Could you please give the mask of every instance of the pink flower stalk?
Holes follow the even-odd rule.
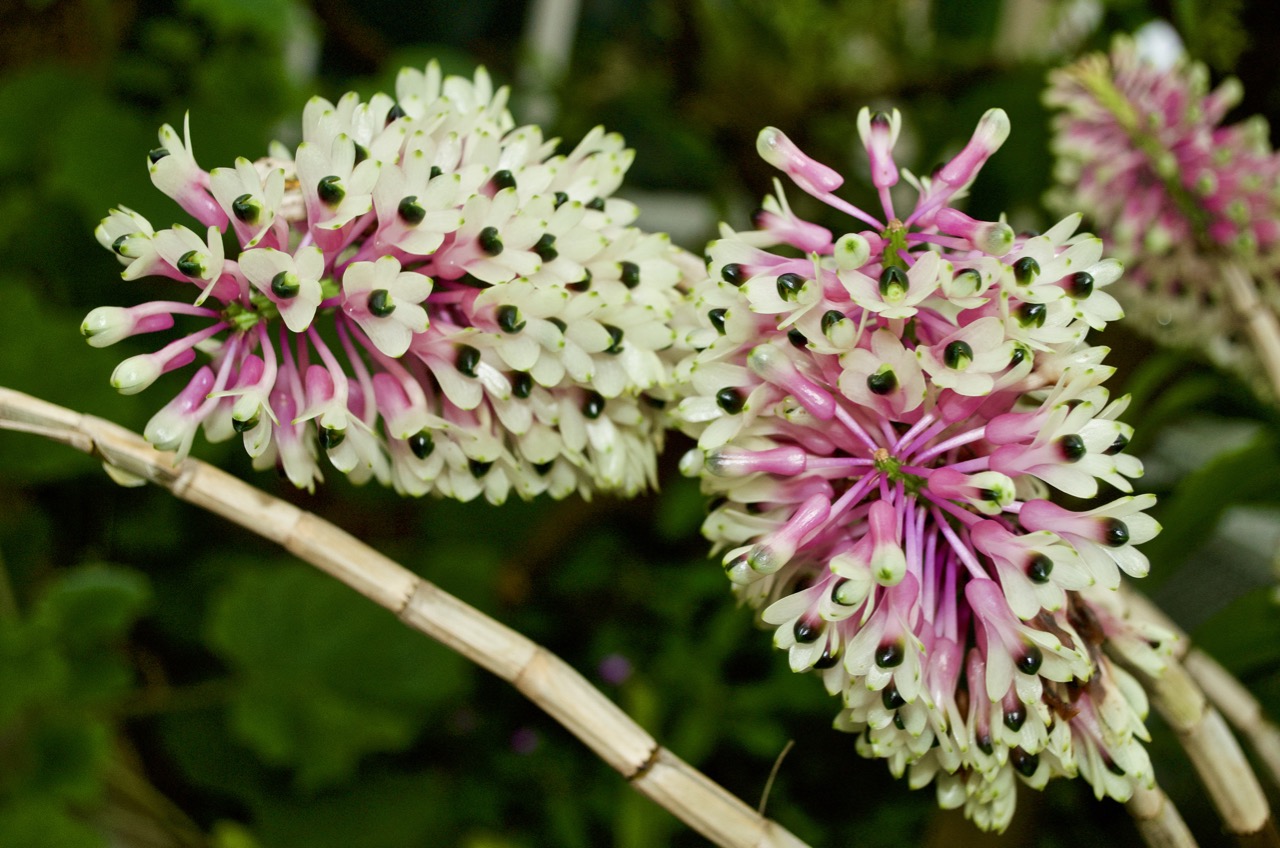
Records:
[[[1259,117],[1224,126],[1224,115],[1241,100],[1240,82],[1230,78],[1210,91],[1208,69],[1181,56],[1169,67],[1146,58],[1132,39],[1118,36],[1109,54],[1093,54],[1051,74],[1045,102],[1061,111],[1054,117],[1057,186],[1047,200],[1060,209],[1087,209],[1111,252],[1131,270],[1116,292],[1136,327],[1161,342],[1205,351],[1217,364],[1236,370],[1256,385],[1263,371],[1242,338],[1247,317],[1235,313],[1225,293],[1222,269],[1227,261],[1240,262],[1256,276],[1271,280],[1280,266],[1280,158],[1271,148],[1266,122]],[[1272,310],[1280,308],[1280,294],[1269,284],[1261,292]]]
[[[127,207],[113,210],[95,232],[99,242],[119,256],[125,278],[166,277],[189,298],[94,309],[81,328],[94,347],[179,326],[180,338],[122,361],[111,380],[124,393],[140,392],[167,372],[207,359],[186,388],[157,415],[145,432],[157,445],[186,455],[200,426],[211,440],[241,436],[257,467],[277,465],[295,485],[310,489],[322,476],[319,455],[358,481],[374,478],[407,493],[503,501],[513,489],[522,497],[610,489],[632,494],[653,480],[661,431],[658,408],[668,389],[674,333],[669,324],[687,259],[663,236],[634,229],[635,206],[612,197],[633,157],[620,137],[597,128],[565,155],[534,126],[517,126],[483,68],[471,79],[444,77],[434,62],[423,71],[407,69],[398,76],[396,94],[309,101],[296,155],[276,144],[270,157],[206,171],[197,162],[189,134],[164,127],[149,160],[153,182],[197,222],[159,230]]]
[[[1086,331],[1120,315],[1105,289],[1121,272],[1097,238],[1076,231],[1081,216],[1070,216],[1042,235],[1016,237],[1004,222],[979,222],[950,206],[1008,134],[1008,120],[998,109],[987,113],[969,145],[931,181],[899,170],[892,153],[902,120],[864,112],[858,119],[882,210],[869,213],[832,194],[843,180],[770,128],[761,133],[761,152],[806,191],[870,227],[837,236],[792,214],[779,185],[752,233],[728,228],[708,247],[709,276],[691,292],[683,340],[693,352],[676,368],[682,399],[673,414],[698,445],[681,463],[721,500],[703,523],[739,596],[757,608],[796,671],[815,670],[844,705],[836,726],[857,734],[860,753],[884,759],[915,788],[934,781],[942,806],[960,807],[983,828],[1003,829],[1010,820],[1017,781],[1041,788],[1050,777],[1082,775],[1101,793],[1123,800],[1153,778],[1141,741],[1146,707],[1125,672],[1101,659],[1103,646],[1128,656],[1153,633],[1139,639],[1108,598],[1124,574],[1141,577],[1148,563],[1135,546],[1156,535],[1150,495],[1127,495],[1082,513],[1049,502],[1051,491],[1092,499],[1103,483],[1129,493],[1142,464],[1124,452],[1133,428],[1117,420],[1128,398],[1110,399],[1103,349],[1086,346]],[[900,175],[919,190],[916,207],[900,214],[888,189]],[[1159,664],[1161,655],[1146,648],[1143,665]]]

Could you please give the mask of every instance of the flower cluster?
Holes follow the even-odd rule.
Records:
[[[161,375],[208,355],[186,387],[148,423],[145,435],[158,447],[186,453],[201,425],[211,440],[239,436],[258,467],[278,465],[296,486],[310,488],[322,477],[318,454],[359,482],[373,477],[404,492],[503,501],[512,489],[524,497],[604,488],[633,493],[652,480],[662,429],[657,415],[672,366],[663,353],[675,339],[670,325],[683,259],[666,237],[632,228],[636,207],[612,196],[633,158],[620,136],[596,129],[565,155],[534,126],[517,126],[483,68],[470,79],[443,76],[434,62],[423,71],[406,68],[397,79],[396,96],[313,98],[303,112],[302,141],[293,155],[277,144],[269,157],[206,171],[196,164],[189,135],[165,126],[149,156],[152,181],[199,224],[159,230],[127,207],[113,210],[95,232],[100,243],[119,257],[125,279],[167,277],[193,298],[94,309],[81,330],[95,347],[183,324],[186,334],[155,351],[125,359],[111,380],[124,393],[141,392]]]
[[[1104,348],[1087,346],[1085,333],[1121,316],[1107,289],[1123,270],[1072,215],[1041,235],[1016,235],[1004,221],[977,221],[953,206],[1010,130],[1002,110],[987,112],[967,146],[928,179],[900,171],[893,157],[901,116],[862,110],[858,123],[884,216],[881,220],[834,194],[843,178],[805,155],[777,128],[760,132],[758,151],[801,189],[854,219],[854,231],[838,235],[793,213],[778,183],[747,233],[728,228],[708,248],[709,277],[695,286],[682,340],[693,351],[676,370],[683,398],[673,413],[698,444],[681,462],[717,500],[704,525],[740,598],[760,609],[795,671],[815,670],[844,705],[835,725],[856,734],[860,753],[885,759],[916,788],[934,781],[943,807],[962,807],[981,827],[1003,829],[1013,813],[1017,780],[1039,788],[1053,775],[1082,775],[1102,794],[1125,800],[1153,775],[1142,741],[1147,703],[1139,685],[1112,657],[1158,670],[1162,634],[1137,632],[1114,597],[1122,573],[1140,578],[1149,564],[1135,546],[1155,536],[1150,495],[1127,496],[1078,512],[1049,501],[1050,489],[1079,498],[1094,498],[1102,482],[1128,493],[1142,464],[1124,451],[1133,429],[1118,420],[1128,398],[1109,398]],[[892,191],[902,177],[919,196],[910,215],[898,217]]]
[[[1108,54],[1093,54],[1051,74],[1045,103],[1061,110],[1054,118],[1055,188],[1047,200],[1059,210],[1086,209],[1107,241],[1107,249],[1129,266],[1128,284],[1116,288],[1134,325],[1161,342],[1207,351],[1212,360],[1256,382],[1263,372],[1247,344],[1240,343],[1247,317],[1234,312],[1224,291],[1223,266],[1226,261],[1242,262],[1263,284],[1263,295],[1272,309],[1280,308],[1280,292],[1274,283],[1280,266],[1280,158],[1271,150],[1267,125],[1261,117],[1223,126],[1224,115],[1241,100],[1241,85],[1232,78],[1210,91],[1206,67],[1181,57],[1167,68],[1146,57],[1133,40],[1120,36]]]

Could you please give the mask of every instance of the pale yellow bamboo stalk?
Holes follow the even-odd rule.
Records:
[[[1278,845],[1266,797],[1239,744],[1230,731],[1220,712],[1209,703],[1196,683],[1179,663],[1171,661],[1162,674],[1147,681],[1154,705],[1176,733],[1227,830],[1251,844]]]
[[[1197,848],[1197,843],[1173,803],[1157,785],[1150,789],[1139,786],[1126,807],[1148,848]]]
[[[1266,796],[1239,744],[1220,713],[1208,700],[1198,684],[1176,658],[1171,658],[1161,673],[1153,675],[1140,668],[1134,668],[1151,697],[1152,703],[1174,731],[1227,830],[1246,845],[1280,846],[1280,837],[1275,830]],[[1127,595],[1131,612],[1143,615],[1143,602],[1135,592]],[[1151,615],[1149,604],[1145,613]]]
[[[1244,326],[1267,376],[1273,398],[1280,403],[1280,325],[1274,312],[1259,296],[1254,279],[1237,260],[1225,260],[1222,267],[1222,274],[1228,299],[1238,319]]]
[[[1199,649],[1190,648],[1184,661],[1185,668],[1225,717],[1249,743],[1259,762],[1264,766],[1273,785],[1280,788],[1280,727],[1268,719],[1260,704],[1243,685],[1214,659]]]
[[[120,426],[0,386],[0,428],[34,433],[67,444],[102,460],[116,479],[149,481],[206,510],[222,516],[274,542],[396,614],[407,625],[426,634],[506,680],[573,733],[641,793],[661,805],[712,842],[726,848],[806,848],[804,843],[778,824],[767,819],[661,745],[569,665],[539,645],[423,579],[323,519],[269,495],[212,466],[191,458],[175,465],[172,454],[157,451],[140,436]]]
[[[1175,634],[1178,638],[1174,653],[1181,659],[1186,670],[1197,683],[1207,698],[1245,739],[1265,769],[1274,786],[1280,789],[1280,727],[1268,718],[1260,703],[1239,680],[1210,656],[1192,645],[1188,637],[1152,603],[1144,596],[1135,592],[1126,592],[1126,603],[1134,614]]]

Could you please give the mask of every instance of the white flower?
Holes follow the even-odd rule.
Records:
[[[95,231],[95,237],[102,246],[112,251],[126,268],[122,273],[122,279],[131,280],[157,273],[164,262],[157,253],[154,240],[155,231],[147,219],[127,207],[119,206],[103,219]]]
[[[839,379],[839,387],[848,397],[863,405],[877,410],[892,420],[905,420],[906,414],[918,408],[925,398],[927,390],[924,376],[918,359],[904,347],[898,337],[881,328],[870,335],[870,349],[859,347],[841,356],[842,370]]]
[[[414,335],[426,332],[429,324],[427,312],[421,305],[432,292],[432,279],[421,274],[402,270],[399,262],[393,256],[383,256],[375,262],[355,262],[343,274],[343,310],[358,323],[378,349],[389,356],[400,357],[408,350]]]
[[[401,163],[384,167],[373,192],[373,200],[380,224],[376,238],[377,247],[384,250],[397,249],[409,254],[424,256],[434,253],[443,241],[446,234],[453,233],[463,225],[465,219],[458,206],[460,198],[476,188],[469,179],[465,185],[461,174],[441,172],[432,177],[434,138],[422,132],[412,136]]]
[[[994,375],[1010,367],[1016,347],[1015,341],[1007,340],[1000,320],[992,316],[978,319],[940,339],[935,345],[917,347],[917,355],[923,368],[936,386],[953,389],[958,394],[975,397],[988,394],[995,385]]]
[[[324,271],[324,254],[318,246],[301,247],[295,256],[270,248],[257,248],[244,251],[239,257],[238,264],[245,276],[258,290],[275,304],[290,332],[301,333],[310,326],[322,298],[320,279]]]
[[[194,303],[198,305],[211,295],[223,277],[224,261],[224,252],[220,230],[210,225],[205,242],[193,232],[180,224],[175,224],[173,228],[156,233],[155,240],[157,253],[176,272],[175,277],[189,280],[201,288],[201,293]]]
[[[327,149],[316,143],[304,142],[299,146],[296,159],[298,176],[306,203],[309,220],[312,227],[321,231],[338,230],[372,208],[372,191],[382,163],[372,157],[356,164],[356,145],[349,136],[340,133]]]
[[[267,246],[280,248],[287,246],[288,233],[286,220],[278,214],[284,197],[285,173],[282,167],[271,168],[264,179],[252,162],[240,156],[236,161],[234,169],[216,168],[210,173],[210,189],[226,214],[245,248],[255,248],[270,232],[272,236]]]
[[[203,224],[221,227],[227,222],[225,214],[208,192],[208,175],[195,162],[190,140],[190,114],[184,117],[184,133],[180,138],[172,126],[165,124],[159,132],[160,145],[149,153],[149,172],[154,185],[174,200]]]
[[[880,274],[879,280],[875,281],[856,270],[842,271],[838,276],[855,304],[873,313],[879,314],[886,318],[908,318],[916,314],[916,306],[933,294],[939,285],[938,277],[941,261],[938,254],[930,251],[919,255],[914,264],[906,271],[895,265],[887,265]]]

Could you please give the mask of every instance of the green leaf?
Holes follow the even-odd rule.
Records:
[[[1219,661],[1229,670],[1246,680],[1260,675],[1275,681],[1280,675],[1280,612],[1274,587],[1267,587],[1255,590],[1241,597],[1204,623],[1191,634],[1196,645]]]
[[[59,110],[74,109],[89,88],[83,78],[68,69],[49,66],[0,79],[0,114],[5,114],[5,120],[0,123],[0,175],[7,171],[26,173],[34,159],[41,158],[50,127],[48,118],[53,111],[50,107],[55,103]]]
[[[655,529],[665,540],[674,541],[689,538],[696,534],[706,514],[707,497],[701,493],[698,481],[681,476],[667,483],[662,497],[658,502],[655,520]]]
[[[246,746],[233,737],[228,727],[226,711],[212,704],[202,708],[172,712],[158,717],[158,732],[164,748],[185,780],[196,787],[233,798],[244,804],[251,804],[271,793],[272,776]]]
[[[462,848],[524,848],[525,843],[514,840],[509,836],[482,832],[470,835],[462,844]],[[635,792],[631,790],[630,795],[635,796]]]
[[[109,386],[108,378],[117,359],[111,353],[88,347],[78,329],[83,316],[41,300],[36,293],[38,282],[0,276],[0,289],[4,297],[4,308],[0,310],[0,385],[118,421],[126,426],[139,427],[162,401],[125,399]],[[100,468],[100,464],[64,446],[23,434],[0,434],[0,464],[8,480],[18,483],[64,478]]]
[[[87,566],[64,572],[44,590],[26,621],[0,620],[0,742],[5,768],[0,770],[0,789],[11,795],[89,803],[101,796],[101,774],[111,751],[111,733],[100,711],[129,690],[133,671],[112,646],[133,622],[149,594],[143,577],[118,567]],[[45,815],[34,808],[23,815]],[[29,844],[0,839],[0,844]]]
[[[238,823],[224,820],[216,822],[210,834],[210,842],[213,848],[260,848],[260,844],[255,838],[251,831]]]
[[[1160,390],[1146,408],[1140,419],[1130,415],[1130,420],[1138,421],[1140,425],[1136,428],[1134,440],[1129,449],[1140,453],[1163,425],[1185,415],[1220,394],[1223,382],[1221,375],[1204,372],[1195,372]]]
[[[79,212],[85,229],[79,239],[77,250],[96,250],[98,245],[90,239],[92,227],[113,207],[122,203],[134,208],[140,188],[148,194],[159,194],[149,185],[146,152],[155,145],[155,129],[115,103],[101,96],[85,97],[77,106],[62,113],[49,147],[51,169],[47,176],[47,191],[54,197],[65,197]]]
[[[186,0],[183,4],[186,11],[204,18],[226,34],[239,33],[257,34],[274,38],[283,36],[291,23],[300,25],[302,16],[298,12],[298,5],[292,0]]]
[[[26,622],[0,621],[0,729],[12,721],[24,710],[34,710],[47,718],[49,708],[71,705],[100,705],[102,701],[125,693],[133,677],[129,665],[112,647],[132,624],[145,603],[149,593],[144,577],[120,567],[82,566],[64,573],[43,592]]]
[[[1173,350],[1163,349],[1154,352],[1139,363],[1129,375],[1125,385],[1125,392],[1130,396],[1129,415],[1140,421],[1147,406],[1158,394],[1163,385],[1181,371],[1187,368],[1189,363],[1184,353]]]
[[[325,795],[322,803],[307,803],[267,798],[255,806],[256,830],[264,846],[306,846],[310,848],[400,848],[404,846],[457,844],[455,830],[458,810],[451,781],[436,773],[381,776],[360,781],[344,792]]]
[[[86,565],[69,571],[43,595],[33,614],[33,624],[47,628],[56,640],[69,669],[68,680],[64,698],[71,702],[91,704],[120,696],[132,688],[133,670],[115,648],[151,599],[149,584],[141,574],[121,567],[102,565]]]
[[[975,41],[985,44],[992,42],[1000,22],[1004,3],[999,0],[979,0],[962,4],[952,3],[941,3],[936,9],[937,19],[935,25],[939,32],[961,41]]]
[[[1172,0],[1172,10],[1181,35],[1186,39],[1189,53],[1194,57],[1205,61],[1218,71],[1233,69],[1240,56],[1250,45],[1250,37],[1241,19],[1243,3],[1239,0]]]
[[[73,652],[87,652],[100,649],[104,644],[122,637],[146,605],[150,597],[150,591],[145,577],[132,570],[115,566],[97,564],[78,567],[69,571],[43,594],[34,612],[34,620],[58,633],[60,642]]]
[[[294,767],[299,787],[312,790],[344,779],[367,752],[403,750],[418,734],[431,711],[460,695],[468,681],[467,669],[462,659],[397,622],[390,614],[338,583],[306,567],[296,565],[276,570],[240,574],[213,605],[207,640],[241,676],[244,684],[233,699],[231,717],[233,732],[269,763]]]
[[[103,722],[79,714],[42,715],[23,741],[30,753],[29,768],[20,787],[28,793],[61,798],[83,803],[96,799],[101,793],[100,776],[110,754],[111,741],[109,731]]]
[[[10,725],[29,704],[56,698],[65,685],[67,670],[65,662],[44,640],[34,638],[29,629],[7,619],[0,619],[0,731]]]
[[[1168,574],[1209,538],[1226,508],[1232,504],[1275,495],[1275,480],[1280,479],[1280,458],[1277,454],[1275,439],[1264,430],[1244,448],[1220,455],[1183,479],[1171,495],[1161,503],[1157,515],[1163,527],[1162,533],[1141,547],[1157,571]]]
[[[104,848],[107,843],[106,837],[71,817],[61,805],[45,798],[24,798],[0,806],[0,845],[28,848]]]

